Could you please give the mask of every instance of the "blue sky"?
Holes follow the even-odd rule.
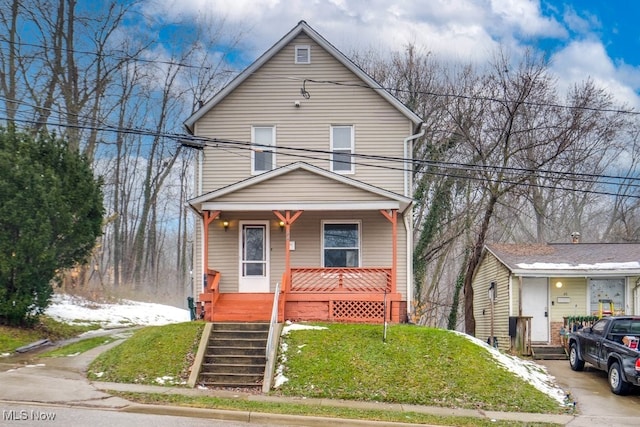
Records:
[[[388,52],[401,50],[409,42],[443,59],[486,64],[499,47],[516,56],[529,46],[545,52],[551,60],[551,69],[556,75],[561,88],[589,78],[612,93],[619,101],[631,107],[640,108],[640,32],[637,21],[640,16],[640,1],[633,0],[353,0],[144,0],[146,14],[160,17],[164,20],[191,20],[204,16],[224,21],[227,28],[244,33],[242,47],[237,56],[250,62],[272,45],[300,21],[304,20],[345,53],[360,49]]]

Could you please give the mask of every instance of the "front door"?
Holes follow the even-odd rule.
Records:
[[[522,316],[531,316],[531,338],[532,342],[549,343],[548,294],[548,280],[545,278],[536,278],[524,277],[522,284]]]
[[[269,246],[268,221],[240,222],[240,252],[239,292],[270,292],[269,267]]]

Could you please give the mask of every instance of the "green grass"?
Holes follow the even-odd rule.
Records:
[[[388,328],[386,344],[382,341],[382,326],[343,324],[329,324],[325,330],[300,330],[290,332],[284,340],[288,347],[283,374],[289,379],[277,390],[278,394],[303,397],[374,401],[513,412],[560,413],[565,412],[556,401],[495,363],[488,351],[465,338],[445,330],[409,325],[393,325]]]
[[[300,398],[338,399],[410,404],[495,411],[563,414],[571,412],[556,401],[497,364],[486,348],[474,344],[468,339],[445,330],[407,325],[393,325],[388,328],[386,343],[382,343],[382,327],[378,325],[318,324],[328,329],[290,331],[283,339],[288,351],[280,356],[287,381],[270,394],[277,396],[294,396]],[[185,380],[203,325],[200,321],[141,329],[125,342],[101,355],[89,368],[91,378],[104,381],[157,384],[156,378],[167,376],[172,378],[166,385],[180,384]],[[360,410],[341,408],[321,408],[315,405],[272,403],[235,399],[135,393],[126,395],[128,399],[146,403],[159,403],[222,409],[230,409],[308,415],[316,415],[452,425],[487,425],[476,419],[472,421],[405,412]],[[518,423],[490,424],[495,425],[523,425]]]
[[[136,331],[133,336],[121,344],[98,356],[89,367],[89,378],[96,380],[127,383],[172,385],[181,384],[188,378],[188,371],[191,365],[204,326],[204,322],[186,322],[184,323],[147,327]]]
[[[72,338],[80,334],[90,330],[99,329],[99,325],[72,325],[65,323],[59,322],[47,316],[40,316],[39,321],[34,326],[29,328],[23,327],[10,327],[0,325],[0,353],[10,353],[21,347],[36,341],[44,339],[48,339],[53,342],[60,340]]]
[[[107,344],[114,341],[114,339],[108,336],[104,336],[100,337],[94,337],[85,339],[66,345],[62,347],[47,351],[41,354],[42,357],[56,357],[71,356],[83,353],[96,347]]]
[[[543,427],[558,426],[558,424],[550,423],[521,422],[498,420],[493,421],[487,418],[452,416],[443,416],[424,413],[406,411],[362,409],[324,405],[263,402],[249,400],[199,396],[199,397],[159,393],[109,392],[131,401],[146,404],[169,405],[202,408],[213,408],[223,410],[232,410],[278,414],[351,419],[375,421],[466,427],[508,427],[512,426]]]

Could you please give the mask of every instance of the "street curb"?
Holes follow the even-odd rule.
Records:
[[[316,427],[325,427],[329,425],[338,425],[346,427],[378,426],[403,427],[447,427],[442,425],[434,426],[426,424],[401,423],[397,422],[360,420],[352,419],[309,416],[303,416],[255,412],[194,408],[160,405],[133,404],[119,410],[120,412],[176,416],[213,419],[259,424]]]

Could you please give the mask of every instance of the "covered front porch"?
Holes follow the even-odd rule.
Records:
[[[406,301],[397,286],[398,244],[398,215],[396,210],[380,210],[378,214],[387,221],[391,245],[386,252],[390,254],[387,266],[348,267],[291,267],[291,261],[295,243],[291,238],[291,230],[304,211],[273,212],[284,235],[284,240],[280,250],[272,249],[283,254],[283,271],[274,287],[269,286],[262,292],[243,291],[229,291],[228,284],[226,292],[221,286],[223,275],[221,271],[209,268],[209,250],[206,244],[204,257],[206,274],[203,281],[203,289],[198,298],[198,315],[208,321],[268,321],[275,315],[280,323],[285,320],[300,321],[307,320],[379,323],[386,322],[402,322],[406,317]],[[222,211],[205,211],[203,217],[205,224],[203,236],[205,241],[211,242],[208,230],[216,230],[208,225],[216,219],[228,228],[230,220],[220,220]],[[254,259],[248,268],[241,268],[237,280],[243,280],[241,276],[255,271],[260,275],[278,267],[257,268],[255,264],[260,263],[261,259]],[[280,258],[275,253],[272,259]],[[244,221],[249,224],[256,221]],[[229,214],[224,218],[233,216]]]
[[[405,214],[411,210],[412,199],[365,183],[303,163],[296,163],[257,175],[233,185],[207,193],[190,201],[189,205],[200,218],[201,228],[196,237],[196,270],[202,273],[202,288],[196,283],[200,316],[211,321],[262,321],[271,319],[274,312],[280,320],[329,320],[351,322],[399,322],[406,319],[407,301],[411,300],[411,218]]]

